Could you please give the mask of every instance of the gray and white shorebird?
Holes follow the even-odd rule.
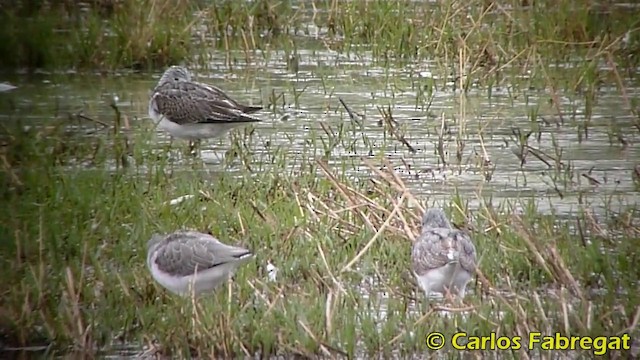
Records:
[[[432,293],[440,293],[444,295],[448,292],[460,298],[464,298],[466,286],[475,272],[476,264],[476,249],[470,237],[463,232],[452,227],[443,210],[436,208],[430,208],[423,214],[421,235],[415,241],[412,251],[412,260],[413,270],[420,286],[425,292],[428,298]]]
[[[199,295],[212,291],[230,277],[238,267],[252,258],[253,254],[247,249],[224,244],[211,235],[189,230],[182,230],[169,234],[154,234],[147,244],[147,264],[153,278],[161,285],[173,293],[182,296]]]
[[[218,137],[235,127],[261,121],[261,120],[249,114],[259,111],[263,107],[242,105],[225,94],[219,87],[193,81],[189,72],[184,66],[171,66],[164,73],[154,89],[149,102],[149,115],[159,127],[175,137],[193,141],[208,138]]]

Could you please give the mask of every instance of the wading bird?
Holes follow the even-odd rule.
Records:
[[[191,148],[194,142],[202,139],[219,137],[234,127],[262,121],[250,114],[259,111],[263,107],[241,105],[215,86],[197,82],[191,80],[191,76],[187,69],[181,66],[171,66],[164,73],[154,89],[149,102],[149,115],[160,129],[164,130],[174,137],[190,140]]]

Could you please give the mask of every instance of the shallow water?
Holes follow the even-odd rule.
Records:
[[[319,123],[324,122],[336,133],[344,126],[345,139],[332,150],[329,161],[332,165],[347,162],[354,177],[369,177],[371,172],[359,159],[384,155],[414,193],[425,199],[442,203],[449,199],[452,188],[457,188],[474,209],[484,197],[492,197],[496,204],[504,198],[534,198],[541,212],[548,212],[552,206],[559,215],[568,215],[578,208],[578,196],[586,191],[596,212],[610,196],[621,206],[634,204],[636,200],[631,174],[633,167],[640,158],[639,131],[631,125],[633,120],[617,90],[610,87],[600,91],[589,122],[588,137],[579,142],[578,127],[584,120],[582,98],[572,94],[560,94],[564,124],[560,124],[555,108],[549,105],[550,94],[542,90],[531,91],[529,95],[515,98],[503,89],[494,89],[490,98],[485,91],[473,89],[464,97],[450,87],[434,91],[432,104],[428,111],[416,107],[416,94],[411,82],[420,83],[420,77],[435,70],[435,64],[423,63],[416,67],[377,69],[366,60],[342,61],[344,57],[329,52],[301,50],[299,74],[287,73],[284,53],[272,52],[270,64],[257,63],[249,67],[236,66],[233,72],[225,71],[224,57],[213,58],[208,70],[195,71],[198,81],[215,83],[243,103],[268,105],[270,93],[283,94],[287,103],[259,113],[264,121],[256,125],[251,148],[255,153],[253,161],[257,162],[280,145],[293,155],[302,155],[305,142],[311,131],[318,137],[329,139]],[[114,113],[109,105],[114,99],[134,131],[152,125],[147,113],[148,96],[161,73],[149,74],[123,74],[112,76],[64,74],[13,75],[6,79],[19,88],[0,94],[0,120],[9,122],[20,119],[23,125],[47,126],[54,119],[64,119],[77,112],[106,123],[113,123]],[[539,119],[533,126],[540,131],[531,135],[529,145],[555,157],[553,141],[562,149],[561,162],[571,165],[572,181],[558,184],[562,199],[555,191],[552,179],[563,175],[529,154],[525,166],[509,147],[514,147],[512,129],[519,128],[524,134],[533,127],[528,115],[534,107],[546,123]],[[202,158],[215,170],[231,143],[228,136],[204,142]],[[380,126],[377,107],[391,107],[393,115],[414,153]],[[450,134],[444,136],[447,166],[442,166],[436,147],[442,116]],[[354,111],[367,115],[360,125],[353,124],[337,98],[342,98]],[[630,145],[622,146],[608,136],[614,120]],[[456,160],[456,138],[459,131],[465,144],[460,166]],[[484,148],[494,170],[487,175],[479,166]],[[313,154],[307,150],[304,154],[311,160],[316,156],[323,156],[322,142]],[[70,121],[70,126],[86,126],[95,131],[95,123]],[[640,87],[627,87],[630,98],[638,97]],[[168,136],[160,131],[156,134],[159,145],[169,140]],[[302,93],[295,105],[293,89]],[[592,184],[584,174],[599,182]],[[95,137],[105,132],[97,131]]]

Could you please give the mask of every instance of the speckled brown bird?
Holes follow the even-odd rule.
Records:
[[[249,114],[259,111],[263,107],[241,105],[215,86],[192,81],[191,76],[187,69],[181,66],[171,66],[163,74],[154,90],[149,102],[149,115],[159,127],[175,137],[191,140],[219,137],[231,129],[238,126],[261,121],[261,120]]]
[[[476,249],[469,236],[463,232],[452,227],[444,212],[438,208],[432,208],[427,210],[423,216],[421,234],[414,244],[412,251],[412,260],[413,270],[420,286],[425,292],[428,298],[432,293],[440,293],[445,295],[447,291],[461,299],[464,298],[466,286],[475,272],[476,264]]]

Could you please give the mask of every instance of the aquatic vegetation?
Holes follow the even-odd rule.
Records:
[[[6,8],[0,15],[6,25],[0,30],[1,64],[6,66],[49,67],[78,67],[108,69],[161,67],[186,61],[204,64],[212,52],[225,51],[229,68],[241,61],[250,64],[261,58],[269,59],[274,49],[285,49],[295,72],[299,65],[297,48],[320,49],[329,48],[348,57],[369,57],[377,64],[417,64],[421,61],[436,60],[444,82],[437,85],[443,88],[450,81],[457,87],[467,90],[475,86],[491,90],[504,81],[542,88],[571,89],[592,95],[603,76],[597,65],[604,62],[616,68],[619,73],[632,73],[638,62],[637,10],[628,11],[625,6],[575,3],[569,0],[557,2],[537,1],[529,5],[516,0],[498,2],[453,0],[427,3],[406,0],[386,1],[280,1],[275,3],[263,0],[249,2],[217,1],[211,4],[185,1],[123,1],[91,2],[84,7],[62,2],[26,2],[14,8]],[[565,72],[563,81],[555,85],[549,81],[560,68]],[[231,54],[234,49],[242,49],[245,55],[240,59]],[[581,63],[575,70],[566,69],[565,64]]]
[[[73,4],[67,4],[40,2],[23,2],[14,7],[4,9],[0,13],[0,19],[4,24],[0,29],[0,64],[4,67],[21,67],[50,69],[75,67],[81,69],[114,70],[124,68],[143,69],[177,63],[187,58],[193,51],[191,37],[193,22],[191,15],[194,10],[189,1],[113,1],[111,7],[105,8],[98,5],[107,3],[86,4],[87,8]]]

